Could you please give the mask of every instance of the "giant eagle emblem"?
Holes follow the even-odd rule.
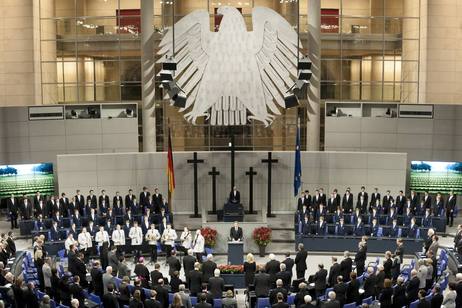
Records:
[[[280,112],[280,108],[284,108],[284,96],[297,79],[297,62],[299,41],[297,33],[283,17],[269,8],[255,7],[252,11],[252,23],[253,31],[247,31],[243,16],[236,8],[226,6],[218,8],[218,14],[223,15],[218,33],[210,31],[210,14],[204,10],[195,11],[187,15],[175,24],[175,36],[170,28],[161,41],[158,52],[161,56],[159,62],[164,62],[167,56],[172,56],[173,36],[175,40],[175,58],[177,65],[174,80],[187,96],[185,107],[179,110],[185,114],[186,119],[194,124],[199,117],[207,117],[212,125],[244,125],[249,120],[257,120],[269,125]]]

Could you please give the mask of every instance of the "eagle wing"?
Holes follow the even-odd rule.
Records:
[[[175,24],[175,36],[174,40],[175,46],[175,59],[177,63],[177,68],[174,78],[178,85],[185,93],[187,97],[185,108],[179,110],[184,111],[193,105],[195,100],[201,79],[209,59],[207,52],[211,37],[214,33],[210,31],[210,23],[208,11],[203,10],[199,10],[186,15]],[[173,56],[173,32],[170,27],[158,46],[159,50],[157,54],[162,57],[156,62],[161,63],[165,61],[167,56]]]
[[[283,108],[285,107],[284,100],[284,96],[288,90],[292,87],[297,77],[298,48],[299,41],[297,32],[292,27],[281,15],[270,9],[262,7],[255,7],[252,12],[254,51],[258,66],[262,82],[263,89],[267,106],[273,114],[281,114],[277,105]]]

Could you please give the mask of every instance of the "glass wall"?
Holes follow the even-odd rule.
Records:
[[[56,103],[137,101],[141,100],[140,0],[40,0],[41,65],[42,71],[42,92],[44,104]],[[321,0],[321,94],[322,98],[331,100],[388,101],[414,103],[418,100],[419,64],[419,24],[420,0]],[[294,133],[298,116],[302,117],[303,126],[307,106],[282,111],[271,127],[265,127],[258,123],[249,123],[243,127],[231,129],[210,126],[206,119],[201,119],[196,127],[184,120],[183,115],[164,98],[156,79],[156,114],[158,150],[164,150],[168,121],[173,132],[173,142],[177,149],[194,150],[207,150],[227,147],[230,134],[234,134],[241,149],[268,150],[292,150],[295,142]],[[215,0],[152,0],[154,4],[153,26],[155,30],[155,45],[159,43],[167,28],[192,11],[202,9],[209,12],[211,32],[217,29],[220,19],[216,12],[217,8],[223,5],[234,6],[240,10],[246,22],[247,30],[252,31],[252,7],[262,6],[271,8],[283,16],[299,33],[303,48],[301,54],[307,53],[307,24],[308,0],[229,0],[222,2]],[[306,144],[305,127],[302,127],[302,145]],[[157,64],[156,71],[161,69]]]
[[[321,94],[323,99],[348,101],[392,101],[408,103],[417,103],[418,98],[419,66],[419,22],[420,0],[321,0],[322,56],[321,60],[322,70],[322,83]]]

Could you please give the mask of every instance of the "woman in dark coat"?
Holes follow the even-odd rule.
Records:
[[[251,284],[252,284],[254,280],[256,269],[256,264],[254,260],[254,256],[253,255],[249,253],[246,258],[246,262],[244,262],[245,283],[245,286],[248,287],[250,283]]]
[[[356,278],[357,278],[357,276],[356,272],[351,272],[350,275],[350,281],[347,288],[346,297],[346,302],[347,304],[351,303],[355,303],[359,304],[361,300],[360,301],[359,290],[359,283]]]
[[[384,281],[384,287],[379,295],[380,307],[383,308],[392,308],[392,297],[393,295],[392,282],[390,279],[386,278]]]

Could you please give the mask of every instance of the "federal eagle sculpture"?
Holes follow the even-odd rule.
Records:
[[[207,117],[212,125],[244,125],[249,120],[257,120],[267,125],[271,124],[275,117],[281,114],[280,108],[284,108],[284,95],[294,84],[297,78],[298,45],[301,47],[297,33],[283,17],[269,8],[255,7],[252,11],[252,31],[248,31],[242,14],[234,7],[224,6],[218,8],[217,14],[223,15],[218,32],[210,31],[210,14],[204,10],[195,11],[187,15],[177,22],[174,27],[175,36],[170,27],[160,43],[158,54],[161,56],[158,62],[163,62],[169,56],[173,56],[177,63],[174,80],[187,96],[186,105],[179,110],[185,113],[185,119],[195,124],[198,117]],[[175,55],[173,55],[173,36],[175,40]]]

